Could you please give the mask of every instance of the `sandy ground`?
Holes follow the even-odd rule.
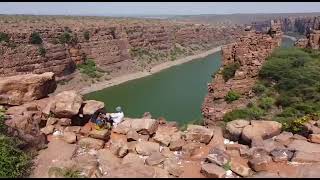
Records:
[[[217,47],[202,53],[195,55],[189,56],[173,61],[165,62],[155,66],[149,71],[138,72],[117,77],[107,81],[102,81],[83,88],[79,90],[80,94],[85,94],[96,91],[101,90],[105,88],[113,86],[132,80],[148,76],[161,71],[165,69],[191,61],[196,59],[205,57],[216,52],[220,51],[222,46]]]

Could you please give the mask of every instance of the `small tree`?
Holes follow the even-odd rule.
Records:
[[[40,55],[43,57],[45,57],[46,53],[46,49],[44,47],[40,47],[39,50]]]
[[[43,40],[42,42],[42,38],[41,38],[39,33],[38,32],[34,32],[30,35],[30,40],[28,41],[32,44],[42,44]]]
[[[59,42],[62,44],[69,43],[71,39],[71,35],[67,32],[65,32],[59,36]]]
[[[84,34],[85,41],[86,39],[87,41],[91,38],[90,37],[89,31],[85,31]]]
[[[3,40],[5,42],[9,42],[10,38],[8,34],[3,32],[0,32],[0,44]]]

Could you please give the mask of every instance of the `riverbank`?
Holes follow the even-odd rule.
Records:
[[[292,40],[293,41],[297,41],[297,38],[292,36],[284,35],[282,36],[285,38],[287,38]]]
[[[210,50],[195,55],[189,56],[173,61],[165,62],[155,66],[149,71],[138,72],[129,74],[114,78],[110,80],[99,82],[86,87],[84,87],[79,90],[80,94],[86,94],[92,92],[101,90],[106,88],[124,83],[128,81],[129,81],[152,75],[161,71],[177,65],[178,65],[194,60],[198,59],[203,58],[209,55],[217,52],[220,51],[222,46],[218,46]]]

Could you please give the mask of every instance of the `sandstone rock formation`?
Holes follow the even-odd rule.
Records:
[[[0,104],[21,105],[21,104],[46,97],[48,94],[54,92],[56,85],[55,77],[53,73],[48,72],[40,75],[34,74],[30,74],[22,76],[14,76],[3,78],[1,78],[0,83]]]
[[[263,63],[273,50],[280,45],[282,34],[280,24],[281,23],[272,21],[271,23],[271,27],[267,34],[252,30],[248,30],[246,35],[238,37],[236,42],[227,45],[222,48],[222,60],[223,66],[215,76],[212,82],[208,86],[208,94],[205,98],[202,108],[202,114],[204,115],[206,124],[216,125],[219,120],[220,122],[225,114],[233,109],[244,107],[249,103],[246,97],[252,96],[252,92],[251,90],[256,80],[259,71]],[[238,64],[239,68],[235,72],[234,76],[226,81],[221,73],[225,67],[232,64]],[[226,102],[224,98],[231,91],[235,91],[241,95],[240,99],[237,100],[230,103]]]
[[[8,23],[0,22],[1,33],[6,33],[10,38],[10,43],[4,42],[0,44],[0,58],[3,62],[0,65],[0,76],[10,76],[19,74],[53,72],[59,77],[63,77],[72,74],[76,69],[76,65],[86,62],[86,58],[93,59],[100,68],[114,76],[122,75],[124,73],[145,69],[156,64],[176,58],[177,52],[177,48],[184,51],[184,55],[188,55],[212,48],[219,45],[232,41],[236,34],[241,33],[243,27],[220,27],[201,24],[186,24],[174,22],[166,20],[116,19],[108,19],[100,18],[92,20],[90,17],[82,17],[81,20],[74,18],[52,17],[40,17],[33,20],[32,16],[30,21],[16,17],[17,21]],[[29,41],[30,37],[33,32],[38,32],[42,40],[42,44],[31,44]],[[139,59],[145,56],[149,56],[150,59],[143,63]],[[40,48],[44,48],[45,54],[41,53]]]

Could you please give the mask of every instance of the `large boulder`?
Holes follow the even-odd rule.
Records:
[[[104,149],[100,149],[99,151],[98,149],[97,155],[100,167],[103,175],[106,175],[110,173],[114,168],[119,167],[121,163],[121,159],[115,156],[110,150]]]
[[[153,119],[149,119],[143,118],[145,119],[132,119],[131,122],[131,128],[138,132],[138,133],[143,134],[148,134],[150,135],[155,133],[157,129],[158,125],[158,124],[157,120]]]
[[[159,126],[154,137],[152,138],[156,141],[166,146],[168,146],[172,141],[176,141],[180,139],[182,135],[181,134],[176,127],[166,126]]]
[[[292,141],[288,146],[288,149],[294,151],[300,151],[310,153],[320,153],[320,144],[312,143],[308,142],[304,140],[296,140]]]
[[[88,101],[84,101],[83,104],[84,104],[83,109],[83,114],[86,115],[90,115],[94,114],[97,110],[104,108],[105,106],[104,102],[92,100],[86,100]]]
[[[71,118],[75,115],[77,115],[82,104],[82,97],[76,91],[70,90],[72,91],[64,91],[60,93],[55,96],[53,101],[54,101],[51,106],[51,110],[55,115],[56,117],[63,118]]]
[[[46,97],[50,93],[54,92],[57,86],[54,73],[50,72],[47,72],[42,74],[32,74],[20,75],[8,77],[2,77],[0,81],[0,104],[19,105],[28,102]]]
[[[194,141],[203,143],[208,144],[210,141],[213,135],[213,129],[210,129],[203,126],[197,125],[188,125],[187,130],[186,136],[186,140],[190,141]]]
[[[307,163],[319,163],[320,161],[320,153],[316,153],[314,152],[312,153],[308,152],[298,151],[296,152],[295,153],[293,159],[292,157],[292,162]]]
[[[273,121],[272,121],[253,120],[252,119],[251,123],[252,124],[245,127],[244,128],[241,135],[242,140],[243,140],[248,143],[251,143],[251,140],[256,137],[260,137],[263,139],[267,139],[280,134],[282,125],[280,123]]]
[[[238,141],[241,136],[242,131],[244,127],[248,126],[250,123],[249,121],[245,120],[233,120],[235,121],[228,122],[226,126],[226,128],[228,139],[232,140],[233,141]]]
[[[206,177],[211,178],[221,178],[225,176],[226,172],[223,168],[215,164],[211,163],[203,163],[201,167],[201,171]]]
[[[99,150],[97,149],[102,149],[104,145],[105,142],[102,140],[92,138],[88,137],[83,137],[85,138],[81,138],[78,142],[79,145],[84,148],[94,149]]]
[[[153,153],[158,152],[160,152],[160,145],[158,143],[145,141],[141,141],[137,143],[135,147],[137,153],[141,155],[148,156],[149,156]]]

